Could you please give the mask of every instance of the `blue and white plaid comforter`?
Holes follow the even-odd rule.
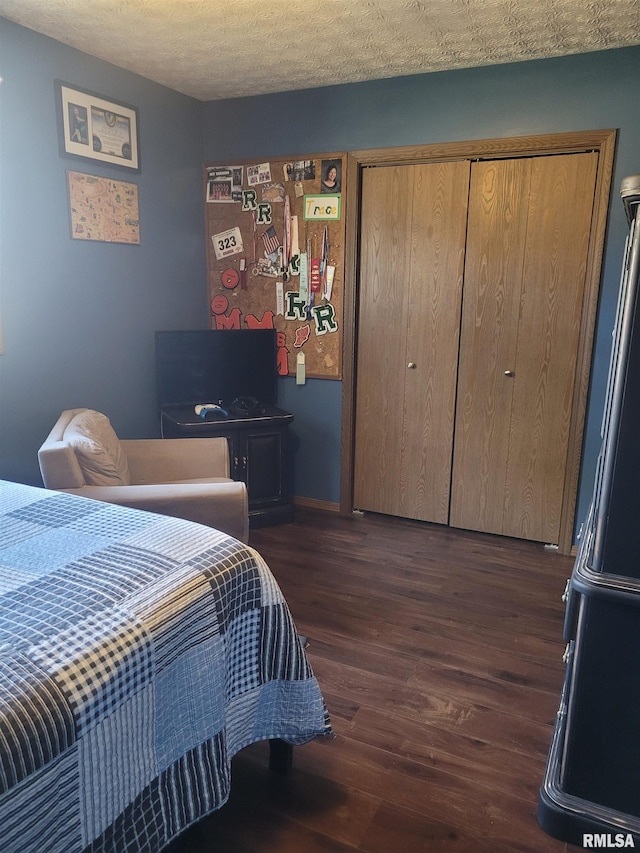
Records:
[[[260,739],[278,738],[299,744],[331,731],[324,703],[281,592],[265,563],[254,550],[217,531],[188,522],[68,495],[0,481],[0,850],[4,853],[48,853],[158,851],[192,822],[226,802],[230,783],[230,758],[243,747]]]

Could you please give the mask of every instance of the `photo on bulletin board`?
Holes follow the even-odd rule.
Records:
[[[340,160],[332,159],[322,160],[321,169],[321,193],[334,194],[341,193],[342,181],[342,164]]]
[[[235,168],[222,166],[209,172],[206,187],[206,203],[231,203],[239,200],[243,181],[243,172],[242,168]]]
[[[300,377],[300,363],[304,364],[306,378],[340,379],[342,367],[342,326],[344,287],[344,252],[345,232],[343,184],[345,179],[346,153],[206,164],[204,170],[208,289],[211,329],[273,328],[277,331],[279,375]]]

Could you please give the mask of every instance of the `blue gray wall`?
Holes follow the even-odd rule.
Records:
[[[158,328],[203,328],[208,325],[201,184],[201,162],[277,156],[601,128],[620,128],[578,513],[583,519],[592,487],[613,317],[626,224],[617,193],[622,176],[640,171],[640,114],[635,106],[640,85],[640,48],[420,76],[203,104],[0,19],[0,313],[6,353],[0,356],[0,477],[38,484],[37,449],[62,408],[86,404],[107,412],[122,437],[156,436],[158,428],[154,402],[153,333]],[[139,108],[142,167],[140,175],[98,164],[86,164],[58,155],[54,79],[61,79]],[[339,501],[341,382],[311,379],[304,387],[287,378],[280,383],[280,404],[294,413],[295,493],[333,503]],[[72,241],[69,234],[66,174],[68,168],[133,181],[139,185],[141,246]]]
[[[202,104],[0,18],[0,188],[0,310],[5,352],[0,357],[0,478],[40,484],[36,451],[63,408],[86,405],[106,412],[123,438],[158,435],[155,405],[154,332],[156,328],[200,328],[208,325],[205,273],[201,179],[202,153]],[[142,173],[59,156],[54,82],[55,78],[138,107]],[[70,240],[66,176],[68,169],[135,182],[139,189],[141,244],[137,246]]]
[[[262,160],[274,156],[337,151],[606,128],[619,128],[617,155],[592,382],[577,521],[584,520],[592,490],[612,326],[626,226],[618,190],[622,176],[640,172],[640,113],[636,107],[640,82],[640,47],[561,58],[417,76],[206,104],[204,126],[206,159],[225,162],[235,157]],[[317,380],[299,388],[288,378],[283,391],[283,400],[296,416],[300,449],[295,463],[299,494],[335,501],[339,500],[341,383]]]

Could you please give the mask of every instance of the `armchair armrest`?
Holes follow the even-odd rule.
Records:
[[[246,486],[243,482],[225,481],[227,482],[176,483],[149,485],[113,486],[84,486],[78,489],[64,490],[71,493],[106,502],[185,519],[220,530],[246,543],[249,535],[248,516],[248,500]]]
[[[209,438],[155,439],[121,440],[120,444],[127,459],[132,484],[147,484],[215,477],[222,478],[229,478],[229,447],[225,437]]]
[[[55,489],[75,489],[84,485],[85,480],[73,448],[61,440],[56,441],[48,441],[38,450],[38,458],[42,479],[46,488]]]

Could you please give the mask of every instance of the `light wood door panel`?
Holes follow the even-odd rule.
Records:
[[[415,364],[415,368],[407,368],[405,375],[404,440],[401,471],[403,516],[443,523],[448,521],[458,356],[470,163],[463,162],[415,166],[412,245],[406,364]]]
[[[546,542],[558,542],[586,267],[598,154],[587,153],[478,163],[472,169],[460,354],[460,365],[450,525]]]
[[[514,383],[504,370],[515,370],[517,324],[512,321],[519,312],[531,160],[493,161],[474,164],[471,176],[463,306],[451,516],[452,526],[494,530],[502,524],[504,483],[507,477],[507,454]]]
[[[406,334],[408,306],[406,286],[410,273],[410,239],[412,212],[413,169],[412,168],[367,169],[363,175],[362,239],[360,279],[361,296],[359,301],[354,484],[354,506],[395,515],[399,502],[399,462],[402,444]]]
[[[359,321],[356,400],[354,503],[358,508],[446,524],[448,518],[459,328],[469,172],[468,161],[379,168],[363,172]]]

